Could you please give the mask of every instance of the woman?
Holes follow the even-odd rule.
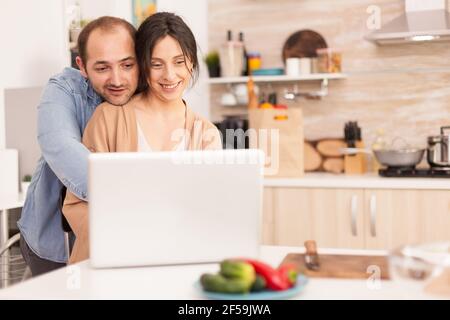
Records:
[[[140,72],[138,93],[128,103],[121,107],[105,103],[98,106],[87,126],[83,135],[83,142],[91,152],[134,152],[222,149],[219,131],[213,124],[197,115],[188,107],[182,97],[184,91],[198,73],[196,41],[191,31],[181,18],[171,13],[161,12],[151,16],[142,23],[136,34],[136,55]],[[76,236],[76,240],[68,263],[81,261],[89,257],[88,220],[87,203],[79,199],[73,193],[68,193],[64,203],[63,212]]]

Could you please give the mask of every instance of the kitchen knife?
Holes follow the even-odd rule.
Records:
[[[306,250],[305,257],[305,261],[306,267],[310,270],[314,271],[318,271],[320,267],[319,258],[317,251],[316,242],[313,240],[308,240],[304,243]]]

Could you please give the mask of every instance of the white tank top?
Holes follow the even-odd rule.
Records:
[[[153,151],[148,143],[138,122],[137,120],[136,122],[137,126],[138,138],[138,152],[153,152]],[[184,151],[185,149],[185,137],[184,135],[181,141],[172,151]]]

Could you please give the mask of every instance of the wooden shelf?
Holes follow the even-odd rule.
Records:
[[[322,73],[316,73],[318,74],[313,74],[298,76],[277,75],[271,76],[253,76],[253,80],[255,83],[260,82],[289,82],[304,81],[327,80],[343,79],[347,78],[347,75],[342,73],[328,73],[330,74]],[[242,83],[246,83],[250,77],[244,76],[242,77],[229,77],[209,78],[208,81],[209,84],[223,84]]]

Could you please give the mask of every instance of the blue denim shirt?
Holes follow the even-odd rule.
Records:
[[[71,68],[65,68],[63,72],[51,78],[45,88],[38,109],[38,140],[42,154],[39,160],[30,185],[18,225],[21,233],[28,245],[39,257],[56,262],[65,263],[68,259],[64,244],[64,234],[61,221],[61,192],[63,184],[80,199],[87,200],[87,181],[88,151],[81,142],[82,134],[95,109],[102,101],[101,97],[95,92],[90,82],[82,76],[78,70]]]

